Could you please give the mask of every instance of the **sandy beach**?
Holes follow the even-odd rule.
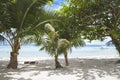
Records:
[[[54,64],[54,60],[50,58],[48,59],[38,60],[34,60],[38,63],[34,64],[24,64],[24,61],[22,60],[20,61],[19,59],[19,64],[18,69],[15,70],[11,69],[7,69],[6,66],[8,64],[8,60],[0,60],[0,80],[120,80],[120,63],[118,63],[116,62],[120,59],[116,58],[102,59],[96,59],[78,58],[70,58],[69,61],[70,66],[65,66],[64,61],[64,59],[59,59],[60,63],[62,64],[63,68],[59,69],[55,69]]]

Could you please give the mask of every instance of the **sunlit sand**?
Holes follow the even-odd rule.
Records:
[[[51,58],[38,58],[34,59],[30,58],[19,58],[19,65],[17,70],[9,69],[6,68],[7,63],[8,65],[8,60],[4,58],[5,59],[1,58],[0,63],[0,80],[120,80],[120,63],[118,63],[116,62],[120,59],[118,58],[101,58],[97,59],[87,58],[70,58],[69,61],[70,66],[65,66],[63,58],[59,59],[60,63],[62,64],[63,68],[59,69],[55,69],[54,64],[54,60]],[[24,64],[25,61],[29,61],[28,60],[32,61],[36,61],[38,63],[32,64]]]

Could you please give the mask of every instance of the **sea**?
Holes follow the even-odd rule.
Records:
[[[113,57],[118,57],[119,55],[115,47],[114,46],[110,46],[96,45],[88,45],[84,46],[75,48],[73,46],[72,51],[68,51],[68,57],[89,57],[87,58],[96,57],[111,57],[115,58]],[[40,46],[30,45],[25,45],[21,46],[21,48],[19,52],[19,57],[51,57],[47,52],[43,50],[44,51],[40,51],[41,46],[40,48]],[[0,58],[3,57],[10,57],[11,47],[7,45],[8,46],[3,45],[5,46],[0,46]],[[62,57],[63,57],[63,55],[59,56]]]

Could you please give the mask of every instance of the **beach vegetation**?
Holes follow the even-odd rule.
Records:
[[[55,67],[58,68],[62,68],[62,67],[59,61],[58,60],[59,55],[64,54],[66,66],[68,66],[69,62],[68,64],[67,54],[67,50],[71,49],[70,42],[66,39],[60,39],[59,36],[58,32],[56,31],[55,30],[51,25],[52,24],[47,23],[46,25],[45,23],[45,33],[46,31],[45,36],[47,36],[43,39],[45,40],[43,41],[41,50],[45,50],[46,51],[52,56],[54,56],[55,60]]]
[[[43,6],[47,4],[47,2],[52,1],[54,0],[43,0],[45,1],[41,0],[0,0],[0,35],[1,39],[4,39],[5,40],[10,44],[12,52],[11,50],[10,55],[10,61],[7,67],[7,68],[11,68],[16,69],[18,64],[18,62],[17,58],[19,54],[19,50],[21,45],[20,45],[22,38],[26,35],[28,35],[28,33],[30,30],[34,30],[34,28],[38,27],[45,22],[46,22],[48,21],[44,21],[42,14],[43,14],[43,8],[44,10]]]
[[[56,68],[60,68],[62,67],[59,61],[58,60],[59,55],[64,55],[65,59],[66,66],[68,66],[69,65],[68,60],[68,51],[70,51],[72,47],[79,47],[84,45],[84,39],[87,39],[91,41],[94,40],[103,40],[107,37],[110,37],[112,42],[115,46],[119,53],[120,55],[120,0],[65,0],[69,2],[69,4],[62,4],[62,8],[60,10],[52,11],[47,11],[44,6],[48,3],[50,5],[52,4],[53,0],[0,0],[0,40],[4,41],[5,40],[8,42],[11,47],[10,57],[10,61],[7,67],[7,68],[11,68],[16,69],[18,65],[18,60],[19,51],[21,47],[21,42],[34,42],[38,45],[42,46],[41,50],[45,50],[50,54],[48,55],[54,56],[55,60],[55,66]]]
[[[113,44],[114,44],[116,48],[120,55],[120,0],[67,0],[69,3],[69,5],[64,4],[62,9],[65,13],[65,15],[69,17],[71,21],[73,21],[72,25],[74,26],[72,30],[72,31],[76,31],[76,34],[80,34],[81,32],[82,37],[85,39],[89,39],[90,41],[94,40],[98,39],[96,40],[101,40],[101,41],[105,39],[107,37],[109,37],[113,40],[111,40]]]

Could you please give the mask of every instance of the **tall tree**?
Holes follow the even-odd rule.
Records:
[[[25,37],[26,32],[32,30],[37,27],[41,25],[43,23],[44,19],[42,17],[43,12],[42,14],[43,6],[49,1],[53,1],[51,0],[43,0],[45,1],[41,0],[1,0],[0,2],[0,6],[2,6],[2,9],[0,11],[0,22],[1,34],[0,34],[2,38],[6,39],[10,45],[12,49],[11,53],[10,54],[10,61],[7,67],[7,68],[11,68],[16,69],[18,64],[17,59],[19,53],[20,45],[21,40],[24,35]]]
[[[75,21],[74,16],[71,15],[73,15],[69,9],[69,6],[68,6],[64,4],[62,4],[62,8],[59,10],[55,12],[58,17],[58,19],[61,21],[55,25],[58,27],[56,27],[59,31],[60,38],[64,38],[70,41],[71,42],[71,46],[78,47],[79,46],[83,46],[84,45],[84,41],[82,37],[81,30],[82,32],[82,28],[77,26],[76,22]]]
[[[65,11],[67,11],[68,9],[69,13],[65,13],[70,17],[73,17],[73,19],[75,22],[74,26],[76,26],[78,32],[81,28],[82,29],[81,33],[82,33],[84,37],[91,40],[96,39],[100,39],[102,40],[107,36],[111,37],[112,41],[119,53],[120,53],[120,0],[66,0],[69,1],[69,6],[66,7],[69,8]]]

